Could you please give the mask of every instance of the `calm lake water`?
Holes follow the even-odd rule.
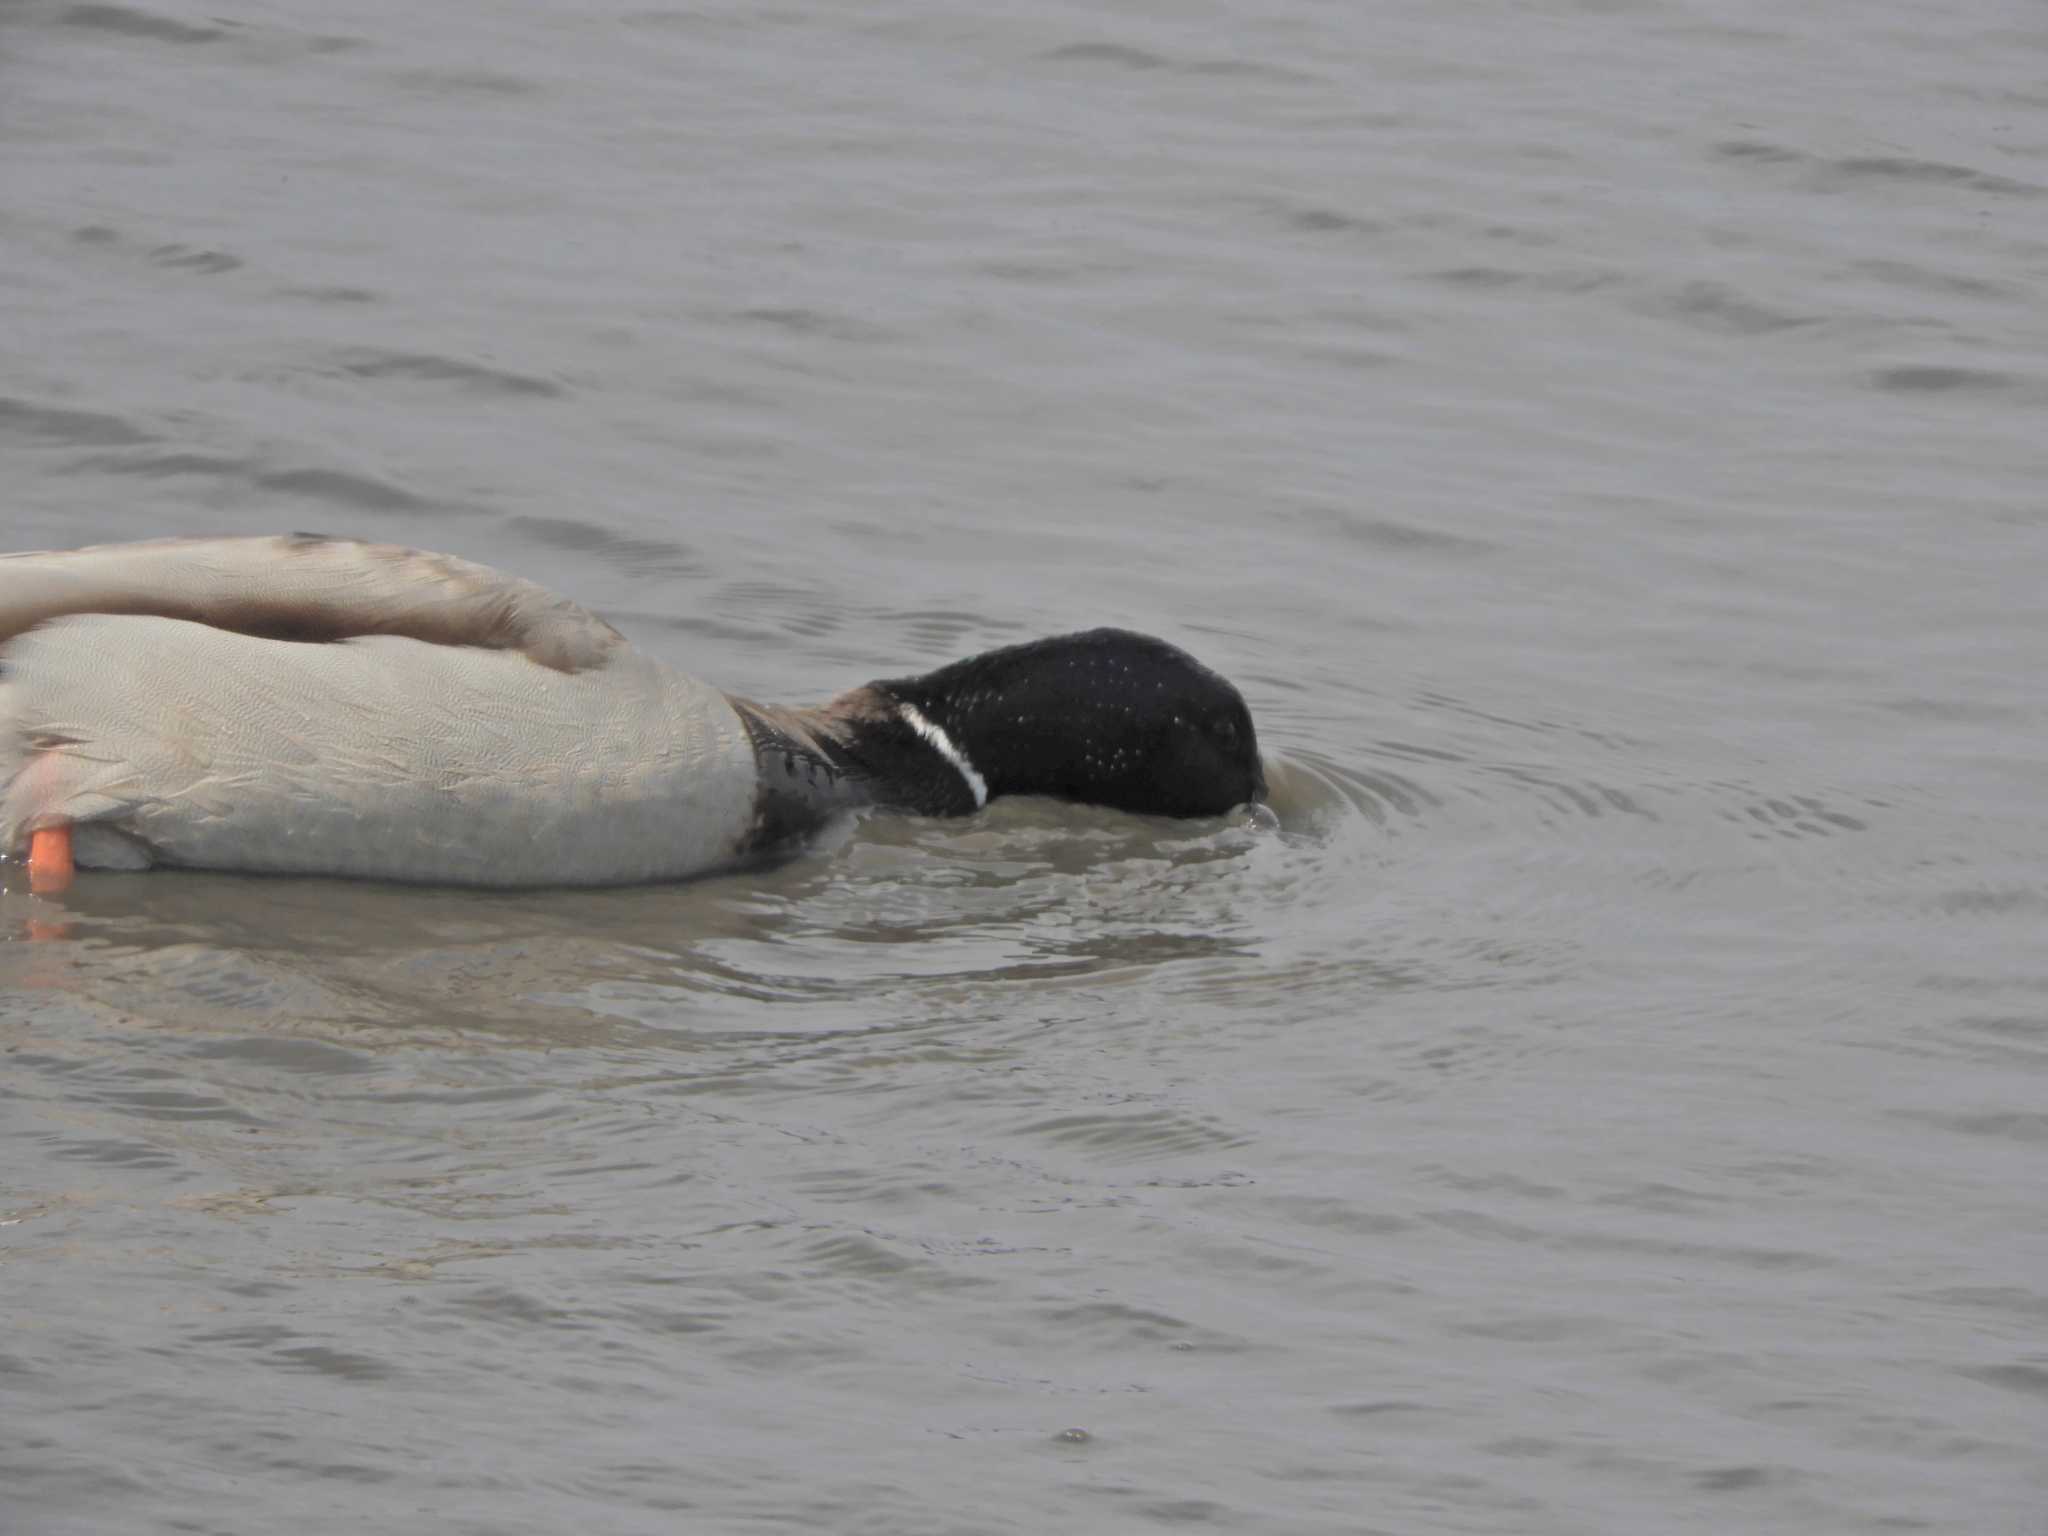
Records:
[[[1158,823],[1027,802],[955,824],[869,818],[780,869],[665,888],[505,895],[203,875],[87,876],[61,906],[0,896],[0,1478],[8,1533],[1039,1532],[1187,1527],[1268,1533],[2048,1532],[2048,616],[2048,32],[2031,6],[1605,0],[1555,6],[1278,3],[557,5],[27,0],[0,13],[0,532],[11,549],[187,532],[309,529],[438,547],[545,580],[611,617],[643,647],[739,693],[795,703],[1027,636],[1113,622],[1169,636],[1242,685],[1270,756],[1284,828]]]

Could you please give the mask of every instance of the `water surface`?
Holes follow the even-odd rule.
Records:
[[[0,20],[6,547],[297,527],[439,547],[543,579],[610,616],[648,650],[747,696],[799,702],[1036,634],[1111,622],[1167,635],[1241,683],[1260,724],[1285,825],[1166,824],[1025,802],[952,824],[869,817],[782,868],[652,890],[504,895],[206,875],[90,876],[58,908],[0,896],[0,1276],[0,1481],[22,1532],[699,1531],[1026,1532],[1192,1526],[1279,1533],[2038,1531],[2048,1500],[2048,1189],[2043,426],[2048,403],[2048,35],[2014,6],[1563,5],[837,6],[33,4]]]

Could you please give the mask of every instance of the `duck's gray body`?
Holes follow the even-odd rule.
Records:
[[[600,670],[566,674],[536,664],[521,653],[434,645],[391,635],[312,645],[258,639],[176,619],[94,616],[59,619],[8,646],[4,711],[12,740],[28,757],[0,767],[13,781],[0,814],[0,838],[31,817],[73,821],[80,864],[135,868],[158,862],[192,867],[494,885],[585,884],[683,877],[737,861],[755,815],[757,761],[741,718],[720,691],[629,651],[616,652]]]
[[[491,885],[584,884],[676,878],[730,865],[748,853],[757,825],[759,770],[746,722],[721,691],[635,652],[597,619],[529,585],[443,558],[326,540],[182,540],[0,559],[0,705],[0,849],[16,849],[35,825],[73,822],[77,862],[86,867],[180,866]],[[198,621],[228,611],[291,613],[305,633],[416,627],[467,645],[383,632],[323,643],[258,637]],[[71,608],[160,606],[195,618],[85,611],[14,634],[58,604]],[[485,648],[488,626],[523,648]]]

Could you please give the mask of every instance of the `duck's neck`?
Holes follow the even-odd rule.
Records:
[[[877,683],[850,690],[816,711],[796,711],[824,742],[843,772],[863,785],[869,801],[916,814],[947,816],[971,814],[986,805],[991,793],[988,781],[971,758],[956,723],[890,684]]]
[[[916,706],[872,685],[852,690],[817,708],[789,708],[730,698],[747,730],[755,752],[761,791],[751,845],[766,849],[801,837],[838,812],[873,804],[924,815],[968,815],[987,804],[988,785],[948,732]]]

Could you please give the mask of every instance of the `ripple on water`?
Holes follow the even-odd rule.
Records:
[[[430,95],[438,100],[451,95],[467,95],[486,98],[520,98],[544,94],[545,88],[540,82],[526,76],[479,68],[457,69],[405,69],[394,77],[401,86]]]
[[[1868,376],[1870,384],[1885,392],[1913,395],[1962,393],[1968,394],[2005,392],[2024,387],[2040,392],[2039,384],[2025,384],[2016,376],[2000,371],[1974,367],[1938,364],[1901,364],[1876,370]]]
[[[1701,330],[1727,335],[1752,336],[1773,334],[1818,324],[1825,317],[1791,312],[1764,303],[1724,283],[1698,280],[1685,284],[1656,303],[1653,307]]]
[[[376,380],[390,379],[431,384],[446,384],[474,395],[505,398],[535,397],[554,398],[566,392],[557,382],[530,374],[520,373],[465,359],[441,355],[392,352],[360,347],[338,355],[335,365],[343,372],[357,378]]]
[[[67,1138],[51,1141],[44,1147],[44,1155],[62,1162],[81,1162],[131,1170],[169,1170],[179,1167],[181,1161],[175,1154],[155,1145],[116,1138],[89,1137]]]
[[[236,1062],[296,1075],[325,1076],[352,1076],[377,1071],[377,1065],[367,1053],[322,1041],[265,1034],[202,1042],[193,1047],[191,1054],[198,1059]]]
[[[84,462],[85,466],[95,471],[153,479],[168,479],[190,476],[224,479],[253,480],[260,468],[254,460],[186,451],[165,451],[97,456]]]
[[[1117,1164],[1197,1153],[1224,1151],[1245,1146],[1250,1138],[1211,1117],[1163,1107],[1144,1107],[1059,1115],[1012,1126],[1012,1133],[1086,1150],[1092,1159]]]
[[[68,447],[118,447],[153,442],[153,435],[122,417],[102,412],[77,410],[13,398],[0,398],[0,436],[28,444],[45,443]]]
[[[648,572],[672,576],[692,576],[703,572],[704,562],[688,544],[674,539],[622,535],[577,517],[519,515],[506,520],[506,528],[552,548],[591,555],[617,570],[626,573]]]
[[[360,472],[320,467],[300,467],[259,471],[250,477],[255,488],[323,503],[346,512],[359,513],[419,512],[431,505],[425,498],[389,481]]]
[[[1143,71],[1166,68],[1169,63],[1164,57],[1140,48],[1122,44],[1092,41],[1065,45],[1049,50],[1040,56],[1047,61],[1061,63],[1104,64],[1126,69]]]
[[[1440,801],[1416,776],[1385,766],[1342,763],[1329,754],[1302,747],[1292,747],[1267,757],[1269,800],[1285,830],[1312,834],[1334,830],[1347,816],[1358,815],[1382,827],[1423,818]],[[1442,757],[1396,746],[1389,755]]]
[[[202,1350],[223,1349],[245,1352],[262,1365],[281,1370],[314,1372],[357,1381],[386,1380],[401,1373],[397,1368],[374,1356],[329,1344],[298,1342],[306,1336],[294,1328],[275,1324],[254,1324],[187,1333],[184,1343]]]
[[[180,244],[167,244],[151,248],[147,254],[149,259],[158,266],[208,275],[216,275],[237,270],[244,264],[242,259],[225,252],[209,249],[196,249]]]
[[[61,24],[154,41],[188,45],[216,42],[227,34],[223,27],[195,25],[129,7],[106,3],[70,5],[58,18]]]
[[[1904,156],[1866,156],[1826,157],[1762,140],[1726,140],[1713,145],[1712,154],[1721,159],[1744,165],[1796,168],[1806,171],[1815,190],[1842,191],[1865,185],[1949,189],[2002,196],[2025,197],[2042,195],[2048,187],[1955,163]]]

